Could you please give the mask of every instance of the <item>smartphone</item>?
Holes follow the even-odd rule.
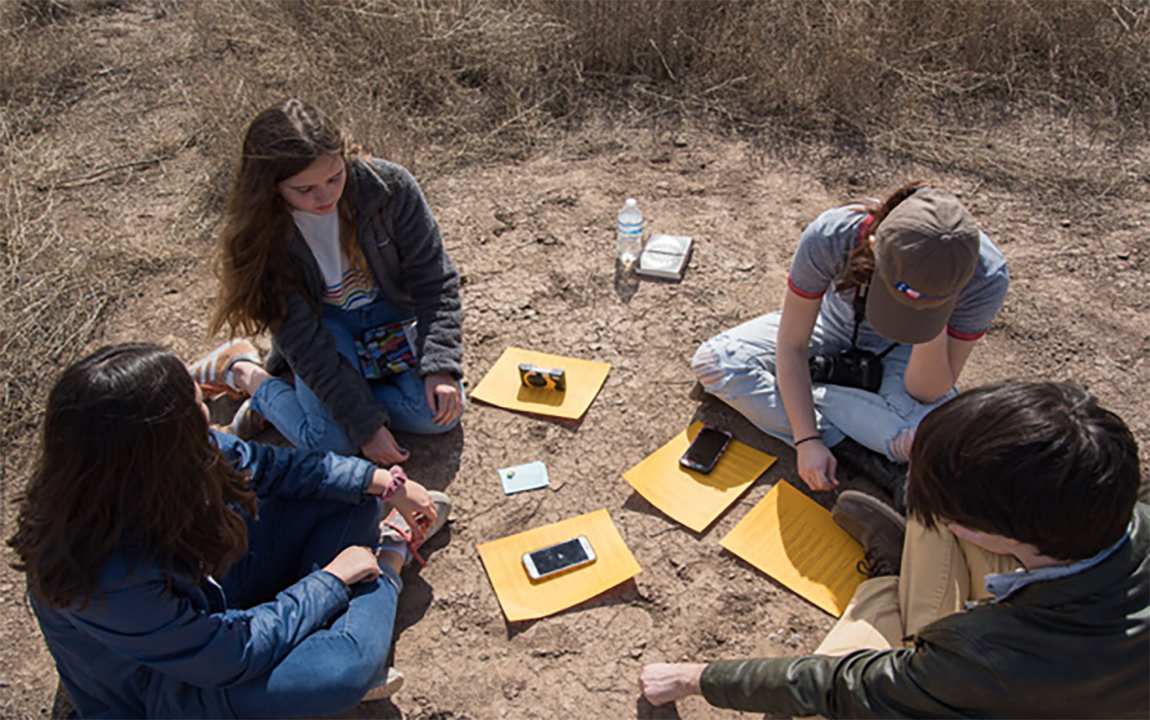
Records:
[[[563,572],[592,563],[596,560],[596,556],[585,535],[531,552],[523,555],[523,563],[530,577],[536,580],[556,575]]]
[[[731,433],[711,426],[704,426],[679,461],[681,465],[688,468],[705,474],[711,472],[728,445],[732,437]]]

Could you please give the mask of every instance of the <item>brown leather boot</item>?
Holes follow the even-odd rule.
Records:
[[[889,575],[898,575],[900,571],[903,543],[906,530],[906,522],[904,518],[879,499],[855,490],[841,492],[832,510],[832,519],[865,549],[866,554],[859,564],[859,571],[871,578]]]

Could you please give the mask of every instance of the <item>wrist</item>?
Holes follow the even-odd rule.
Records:
[[[381,500],[386,501],[394,496],[405,492],[407,477],[403,470],[397,465],[389,469],[377,468],[373,471],[372,478],[366,494],[379,496]]]
[[[701,678],[707,666],[706,664],[690,664],[684,668],[684,675],[681,679],[681,686],[686,693],[692,695],[699,695],[702,693],[701,684]]]
[[[387,493],[387,497],[401,496],[406,494],[407,483],[408,479],[402,468],[397,465],[393,465],[388,471],[391,479]]]

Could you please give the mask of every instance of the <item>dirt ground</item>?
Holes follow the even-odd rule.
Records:
[[[1005,307],[963,374],[963,387],[1011,377],[1072,380],[1086,387],[1127,420],[1140,440],[1145,464],[1150,446],[1150,313],[1150,251],[1145,198],[1102,206],[1024,197],[939,168],[910,166],[868,158],[869,172],[855,175],[852,160],[827,147],[800,156],[686,127],[599,121],[525,161],[467,167],[434,178],[420,179],[463,279],[466,383],[472,389],[508,345],[609,362],[611,375],[584,418],[571,423],[531,417],[470,401],[459,428],[440,437],[399,436],[413,452],[409,476],[452,495],[456,505],[451,523],[430,545],[430,566],[407,570],[396,631],[395,663],[408,677],[399,695],[348,712],[354,718],[736,717],[696,698],[655,710],[639,697],[636,678],[644,663],[797,654],[812,652],[834,619],[719,547],[719,540],[782,478],[799,487],[792,450],[764,435],[718,401],[692,402],[689,358],[700,342],[725,328],[781,306],[791,254],[803,227],[823,210],[921,176],[956,191],[1009,260],[1012,283]],[[185,243],[189,259],[144,274],[135,297],[111,307],[97,344],[131,340],[157,341],[190,360],[213,346],[203,333],[214,287],[206,256],[218,210],[203,210],[191,225],[187,188],[203,179],[203,159],[194,146],[160,165],[104,175],[99,196],[78,189],[62,196],[57,212],[60,229],[79,236],[92,224],[109,223],[141,243]],[[605,507],[643,570],[634,580],[557,616],[522,624],[506,622],[475,548],[479,543]],[[668,519],[633,492],[621,475],[698,417],[730,429],[740,441],[780,458],[712,527],[697,535]],[[6,550],[0,577],[0,717],[61,717],[68,706]],[[43,177],[64,178],[82,169],[124,161],[123,145],[94,130],[110,117],[138,113],[137,124],[194,124],[178,103],[147,103],[170,88],[134,89],[126,85],[78,103],[56,122],[45,142],[75,144],[71,167],[42,168]],[[683,282],[636,281],[617,272],[613,251],[613,217],[625,197],[638,197],[649,231],[691,235],[697,244]],[[496,469],[536,460],[547,463],[551,488],[504,496]],[[114,15],[92,29],[123,42],[148,42],[160,22]],[[23,468],[7,468],[3,535],[11,534],[13,484],[25,479]],[[829,507],[831,494],[812,495]]]

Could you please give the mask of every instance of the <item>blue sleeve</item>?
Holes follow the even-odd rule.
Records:
[[[224,455],[239,471],[250,473],[253,488],[259,497],[280,496],[301,499],[311,498],[356,503],[363,499],[376,466],[363,459],[346,457],[335,454],[245,442],[234,436],[212,430],[212,438]]]
[[[105,583],[86,608],[69,612],[74,625],[115,653],[197,687],[214,688],[245,682],[268,672],[301,642],[348,606],[351,591],[336,576],[317,570],[278,594],[272,601],[248,609],[211,613],[198,609],[188,597],[175,592],[158,565],[142,563],[125,576],[122,570],[130,565],[122,564],[104,575],[115,580]]]

